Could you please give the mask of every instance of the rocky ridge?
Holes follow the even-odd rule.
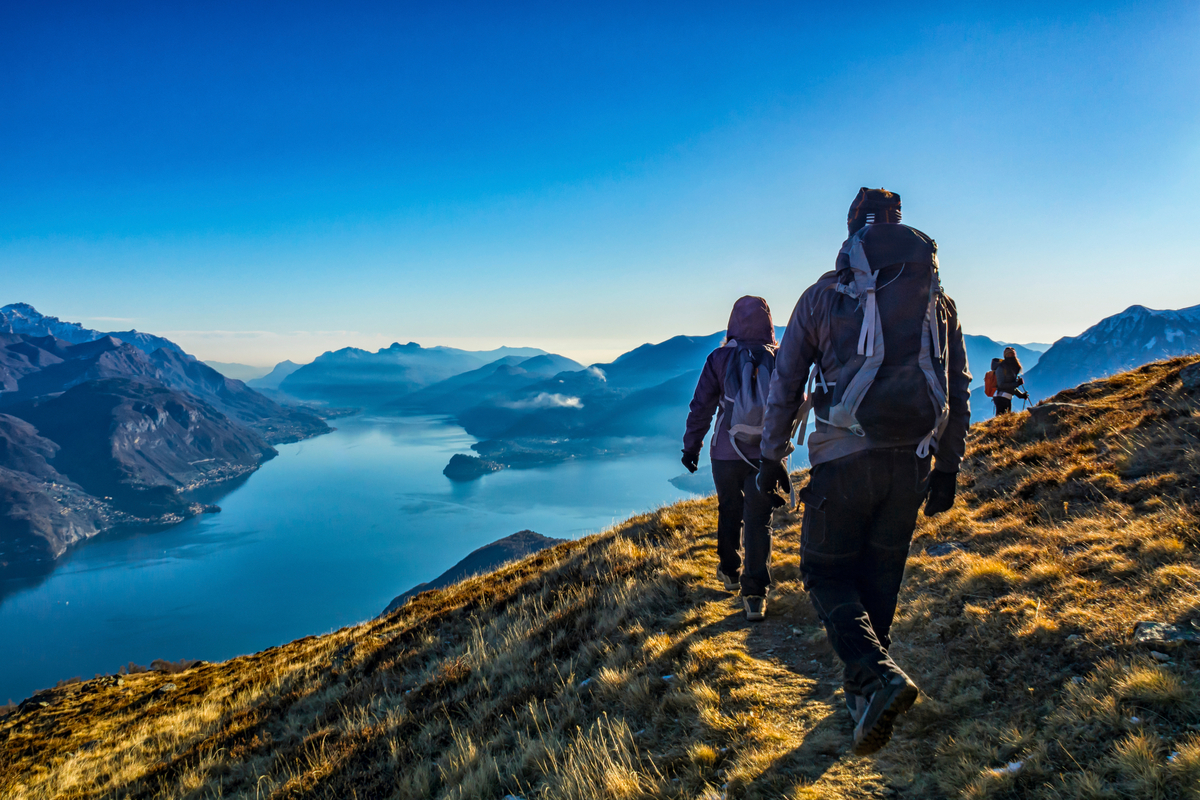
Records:
[[[101,333],[39,314],[26,304],[14,304],[0,309],[0,362],[0,569],[24,568],[53,561],[71,545],[118,525],[164,525],[217,508],[188,499],[192,491],[245,476],[276,454],[272,444],[291,442],[329,431],[328,425],[311,410],[282,405],[223,375],[159,337]]]

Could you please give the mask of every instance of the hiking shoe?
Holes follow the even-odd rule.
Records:
[[[743,602],[747,620],[754,621],[759,621],[765,618],[766,602],[766,598],[761,596],[745,596]]]
[[[873,753],[885,746],[892,736],[894,719],[899,715],[906,712],[915,702],[919,693],[918,689],[907,676],[902,673],[895,676],[879,690],[873,693],[856,725],[854,733],[854,753],[859,756]]]
[[[736,577],[731,577],[725,573],[718,567],[716,575],[718,580],[722,581],[726,591],[732,592],[736,592],[740,590],[740,578]]]
[[[869,703],[868,697],[850,692],[845,692],[845,703],[853,722],[857,726],[861,719]]]

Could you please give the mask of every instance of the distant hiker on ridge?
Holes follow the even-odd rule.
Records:
[[[815,410],[816,428],[808,440],[811,474],[799,495],[804,503],[801,540],[801,571],[805,587],[844,666],[845,700],[855,724],[855,754],[872,753],[890,741],[895,717],[911,708],[919,689],[889,656],[889,634],[918,511],[924,502],[926,516],[944,512],[953,506],[969,420],[969,374],[964,342],[954,303],[941,291],[935,241],[900,222],[900,197],[893,192],[862,188],[849,209],[849,237],[837,256],[836,269],[823,275],[799,298],[779,348],[764,423],[759,487],[779,506],[792,490],[785,460],[793,448],[790,438],[799,426],[801,443],[809,409]]]
[[[1029,394],[1020,388],[1025,382],[1021,375],[1022,367],[1012,346],[1004,348],[1003,359],[993,359],[991,372],[994,377],[986,382],[993,385],[994,391],[989,393],[993,400],[996,415],[1007,413],[1011,412],[1012,398],[1015,396],[1024,400],[1029,400]]]
[[[765,616],[766,594],[772,582],[768,564],[771,546],[770,518],[772,509],[769,500],[755,488],[760,461],[759,439],[776,347],[773,322],[767,302],[761,297],[745,296],[737,300],[730,315],[725,343],[708,355],[691,403],[684,436],[682,464],[692,473],[697,471],[700,452],[714,412],[720,407],[711,445],[712,471],[718,499],[717,549],[719,564],[716,575],[728,592],[741,592],[747,620],[760,620]],[[744,565],[738,550],[744,541]]]

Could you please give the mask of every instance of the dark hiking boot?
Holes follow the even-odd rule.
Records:
[[[845,692],[845,703],[853,722],[857,726],[861,719],[869,703],[868,698],[862,695],[850,692]]]
[[[881,688],[872,694],[869,701],[857,723],[854,734],[854,754],[865,755],[873,753],[885,746],[892,736],[894,719],[912,707],[918,696],[919,690],[905,674],[901,673],[894,676]]]
[[[748,596],[743,598],[743,603],[745,610],[747,620],[754,621],[760,621],[765,618],[766,604],[766,598],[761,596]]]
[[[737,577],[731,577],[724,572],[719,566],[716,574],[718,580],[722,581],[726,591],[732,592],[736,592],[740,590],[740,579]]]

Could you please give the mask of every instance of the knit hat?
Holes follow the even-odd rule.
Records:
[[[899,222],[901,218],[901,199],[899,194],[883,189],[873,189],[862,187],[850,207],[848,214],[848,229],[851,236],[867,224],[869,214],[872,222]]]

